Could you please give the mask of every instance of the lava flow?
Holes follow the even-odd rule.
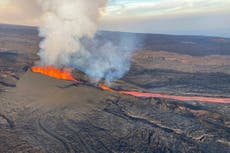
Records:
[[[60,79],[71,81],[77,82],[81,82],[77,80],[72,76],[72,75],[70,71],[70,69],[66,68],[62,70],[54,67],[54,66],[41,67],[35,66],[31,68],[32,72],[39,73],[55,78]]]
[[[103,84],[98,84],[99,87],[104,90],[111,92],[119,92]]]
[[[182,101],[197,101],[201,102],[218,103],[223,103],[230,104],[230,98],[220,98],[210,97],[192,96],[181,96],[171,95],[156,93],[142,92],[132,91],[128,91],[116,90],[109,87],[103,84],[98,84],[98,87],[102,89],[103,90],[116,93],[138,97],[153,98],[160,98],[177,100]],[[67,80],[76,82],[77,83],[82,83],[82,82],[75,79],[72,75],[70,71],[70,69],[63,69],[63,70],[56,68],[52,66],[44,67],[39,67],[35,66],[31,68],[32,72],[39,73],[52,77],[59,79]]]
[[[122,94],[129,95],[137,97],[154,98],[159,98],[170,99],[182,101],[197,101],[201,102],[216,103],[226,103],[226,104],[230,103],[230,98],[218,98],[210,97],[192,96],[181,96],[171,95],[156,93],[143,92],[131,91],[119,91],[112,89],[109,87],[105,85],[100,84],[99,87],[104,90],[112,92],[114,92]]]
[[[119,93],[130,95],[137,97],[155,98],[159,98],[170,99],[182,101],[198,101],[202,102],[217,103],[230,103],[230,98],[219,98],[209,97],[193,96],[181,96],[171,95],[155,93],[140,92],[132,91],[119,91]]]

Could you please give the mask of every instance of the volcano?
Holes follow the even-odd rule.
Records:
[[[115,45],[121,35],[138,37],[144,40],[144,44],[141,44],[134,55],[130,71],[121,79],[113,82],[111,87],[105,85],[103,80],[96,84],[91,83],[87,75],[75,69],[48,67],[43,68],[33,67],[39,59],[36,54],[39,40],[36,29],[30,28],[4,25],[4,28],[0,28],[0,51],[0,106],[0,152],[25,152],[42,153],[65,152],[69,153],[78,152],[116,152],[120,153],[136,152],[140,153],[153,152],[205,152],[209,153],[220,152],[229,152],[230,148],[230,108],[229,104],[230,82],[229,60],[230,56],[228,50],[230,40],[226,38],[180,36],[154,35],[102,32],[98,36],[103,43],[105,39],[110,39]],[[184,41],[194,42],[185,45]],[[189,51],[195,49],[194,53]],[[219,51],[217,55],[216,48]]]

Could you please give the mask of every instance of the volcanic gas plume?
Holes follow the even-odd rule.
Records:
[[[42,19],[44,23],[40,26],[39,33],[43,40],[40,44],[40,48],[39,55],[41,59],[41,63],[42,67],[33,67],[32,71],[44,74],[58,79],[62,79],[82,83],[75,79],[71,74],[70,69],[61,69],[64,67],[68,67],[75,68],[82,71],[94,80],[98,77],[97,81],[104,78],[107,85],[112,80],[121,78],[129,69],[130,65],[130,54],[133,50],[134,40],[121,38],[120,43],[115,46],[112,42],[106,41],[101,42],[94,34],[100,35],[97,31],[101,12],[104,11],[106,4],[106,0],[39,0],[39,3],[42,9],[43,13]],[[162,94],[131,91],[121,91],[115,90],[104,84],[97,85],[102,89],[111,92],[139,97],[154,97],[179,100],[182,101],[196,101],[213,102],[230,103],[230,98],[217,98],[207,97],[185,96],[178,96]]]
[[[92,78],[98,78],[97,82],[101,79],[105,79],[108,84],[112,80],[121,78],[129,69],[130,65],[130,53],[132,50],[132,41],[126,40],[125,45],[114,45],[112,42],[106,41],[101,44],[97,38],[95,38],[95,34],[100,35],[97,31],[101,13],[105,11],[105,8],[107,1],[105,0],[40,0],[39,3],[42,9],[43,14],[42,19],[42,24],[39,29],[39,35],[44,39],[40,44],[40,48],[39,55],[41,59],[41,65],[47,66],[52,65],[56,67],[72,67],[82,71]]]

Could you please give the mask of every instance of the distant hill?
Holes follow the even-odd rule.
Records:
[[[102,31],[101,33],[103,38],[104,36],[107,40],[109,39],[113,41],[116,40],[118,42],[119,38],[136,39],[139,43],[137,47],[138,50],[145,50],[162,51],[173,52],[182,54],[186,54],[195,56],[216,55],[230,55],[230,38],[213,37],[201,36],[182,36],[174,35],[152,34],[136,34],[132,33],[114,32]]]
[[[117,44],[125,39],[130,39],[135,40],[136,44],[136,50],[140,51],[145,50],[175,52],[175,53],[186,54],[195,56],[216,55],[230,55],[230,38],[213,37],[201,36],[182,36],[174,35],[152,34],[141,34],[133,33],[117,32],[105,31],[101,31],[97,33],[96,38],[100,38],[100,40],[105,41],[109,40],[115,44]],[[37,35],[38,31],[36,27],[19,26],[13,25],[0,24],[0,38],[5,36],[3,35],[5,34],[28,35]]]

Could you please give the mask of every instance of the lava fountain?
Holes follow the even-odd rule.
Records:
[[[79,83],[81,82],[77,80],[73,77],[69,68],[65,68],[62,70],[57,68],[53,66],[41,67],[35,66],[31,68],[32,72],[39,73],[46,75],[50,77],[52,77],[58,79],[66,80],[70,81],[79,82]]]
[[[153,98],[160,98],[177,100],[182,101],[196,101],[200,102],[217,103],[221,103],[230,104],[230,98],[222,98],[210,97],[192,96],[184,96],[170,95],[158,93],[142,92],[133,91],[117,90],[110,88],[110,87],[103,84],[98,84],[98,87],[103,90],[111,92],[116,93],[138,97]],[[59,69],[53,66],[41,67],[35,66],[31,68],[32,72],[39,73],[58,79],[73,81],[77,83],[84,83],[80,81],[75,79],[74,76],[73,77],[69,68]]]

